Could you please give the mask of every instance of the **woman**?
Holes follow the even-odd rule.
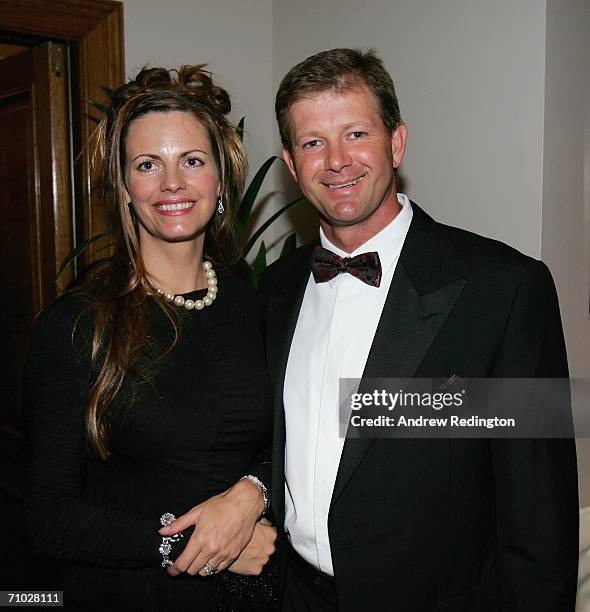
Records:
[[[184,66],[179,72],[148,68],[116,91],[99,135],[106,202],[112,205],[116,243],[111,263],[83,287],[59,299],[39,315],[32,338],[26,380],[30,451],[27,514],[32,544],[43,552],[64,562],[64,605],[89,609],[213,609],[215,591],[223,593],[230,572],[258,574],[274,548],[274,529],[259,519],[265,509],[270,472],[267,453],[271,439],[271,392],[265,375],[257,298],[248,286],[226,275],[218,279],[215,270],[232,261],[235,211],[246,173],[245,153],[235,129],[224,116],[230,111],[229,97],[200,66]],[[189,517],[194,527],[175,536],[174,517]],[[251,589],[268,594],[269,582]],[[248,591],[248,579],[239,580],[238,588]]]

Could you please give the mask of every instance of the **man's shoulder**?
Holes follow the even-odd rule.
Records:
[[[473,265],[480,266],[488,266],[527,267],[536,260],[513,247],[499,240],[484,236],[461,228],[441,224],[441,233],[449,243],[469,257]]]
[[[460,265],[464,273],[469,276],[482,274],[496,276],[500,274],[520,275],[539,262],[502,241],[484,236],[468,230],[435,221],[414,204],[414,217],[417,227],[413,239],[416,244],[407,246],[431,251],[436,254],[436,258],[441,267],[448,265]]]

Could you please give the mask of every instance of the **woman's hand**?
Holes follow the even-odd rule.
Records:
[[[251,539],[257,521],[264,509],[264,502],[262,492],[258,486],[247,479],[239,481],[226,491],[209,499],[193,508],[166,527],[159,530],[160,535],[168,536],[178,533],[191,526],[195,527],[194,531],[181,554],[167,570],[170,575],[175,576],[185,572],[192,575],[199,574],[206,577],[205,566],[206,562],[217,572],[228,568],[240,554]]]
[[[267,519],[262,519],[256,523],[252,537],[250,541],[233,564],[228,567],[228,571],[238,574],[245,575],[259,575],[275,550],[275,542],[277,535],[276,530]]]

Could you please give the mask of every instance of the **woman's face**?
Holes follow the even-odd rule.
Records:
[[[180,111],[152,112],[135,119],[129,126],[125,146],[125,183],[128,197],[139,221],[139,234],[142,250],[151,246],[161,246],[162,242],[173,243],[195,240],[203,241],[205,228],[215,211],[221,190],[219,176],[207,130],[192,114]]]

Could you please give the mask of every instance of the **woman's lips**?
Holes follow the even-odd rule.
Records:
[[[170,216],[174,216],[186,214],[194,207],[195,203],[194,201],[188,201],[184,201],[164,202],[158,202],[155,207],[159,214]]]

